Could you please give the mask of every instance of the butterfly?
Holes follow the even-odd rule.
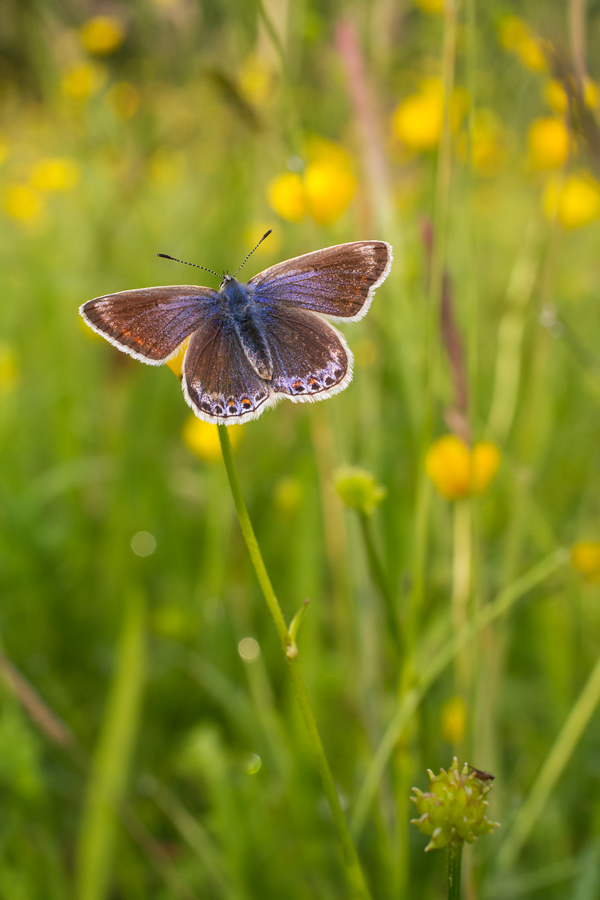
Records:
[[[352,379],[353,357],[342,334],[326,319],[357,321],[367,313],[375,291],[389,275],[393,258],[391,245],[382,241],[359,241],[326,248],[276,264],[242,284],[234,275],[224,274],[219,290],[189,285],[150,287],[101,296],[82,304],[80,313],[88,325],[122,351],[149,365],[162,365],[172,358],[186,339],[190,339],[183,361],[181,380],[185,399],[197,417],[211,423],[230,425],[255,419],[284,396],[295,402],[323,400],[345,389]]]

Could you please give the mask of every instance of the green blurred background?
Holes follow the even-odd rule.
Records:
[[[394,244],[395,265],[366,319],[344,330],[357,361],[348,391],[321,405],[284,403],[249,425],[229,429],[249,512],[287,620],[310,597],[299,639],[301,664],[332,769],[375,900],[444,896],[444,859],[410,823],[410,787],[427,788],[426,768],[448,767],[454,755],[496,775],[489,813],[503,828],[466,851],[465,897],[596,898],[600,889],[600,729],[596,664],[600,647],[600,380],[598,87],[600,2],[373,2],[145,0],[103,3],[2,0],[0,46],[0,492],[0,793],[0,896],[16,900],[136,898],[350,898],[343,860],[279,645],[239,532],[214,429],[192,419],[173,373],[140,365],[91,333],[77,316],[78,305],[97,295],[149,285],[188,282],[190,270],[155,257],[161,251],[214,269],[234,271],[267,227],[274,231],[243,269],[247,278],[279,260],[341,242],[378,237]],[[371,518],[345,508],[333,485],[343,465],[362,466],[388,493]],[[431,676],[426,667],[500,595],[508,605]],[[392,739],[373,793],[364,793],[382,737],[416,685],[420,700]],[[501,467],[459,487],[469,442],[483,442]],[[457,458],[432,442],[450,431],[465,442]],[[369,561],[370,546],[383,572],[383,592]]]

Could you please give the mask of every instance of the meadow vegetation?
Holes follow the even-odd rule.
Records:
[[[600,5],[596,2],[408,0],[343,3],[189,0],[65,4],[4,0],[0,52],[0,584],[0,897],[21,900],[353,898],[432,900],[444,895],[444,860],[413,825],[412,786],[428,791],[427,770],[449,769],[453,757],[496,775],[488,812],[502,827],[467,848],[463,862],[463,897],[591,900],[600,893],[600,470],[600,317],[598,267],[600,221]],[[240,483],[264,560],[287,624],[309,598],[296,637],[300,669],[363,875],[342,850],[285,658],[236,519],[217,428],[191,416],[174,373],[131,360],[86,328],[76,310],[91,297],[141,286],[189,282],[192,270],[156,257],[160,251],[219,271],[234,271],[267,228],[274,230],[242,270],[246,278],[282,259],[345,241],[382,238],[394,246],[394,265],[364,321],[342,327],[355,357],[354,380],[345,392],[321,404],[282,403],[253,423],[229,428]]]

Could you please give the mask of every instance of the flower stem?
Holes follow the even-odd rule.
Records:
[[[462,856],[464,841],[460,838],[450,842],[447,847],[447,896],[448,900],[461,900],[461,876]]]
[[[397,652],[400,653],[402,649],[402,642],[395,605],[395,600],[379,557],[376,550],[370,528],[369,517],[361,511],[359,517],[371,575],[375,584],[384,603],[389,631]]]
[[[358,898],[362,900],[371,900],[371,895],[363,874],[357,852],[342,810],[331,770],[325,752],[300,668],[297,647],[286,623],[263,560],[243,496],[233,457],[227,426],[217,426],[226,470],[240,525],[259,583],[277,629],[293,684],[295,694],[314,754],[334,823],[344,854],[344,858],[349,879]]]

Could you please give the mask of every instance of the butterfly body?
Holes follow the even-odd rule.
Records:
[[[344,389],[352,378],[352,355],[341,333],[323,316],[354,322],[366,314],[375,290],[388,276],[393,258],[390,245],[381,241],[363,241],[331,247],[279,263],[243,283],[230,275],[224,276],[219,290],[191,285],[180,285],[132,290],[99,297],[84,304],[79,311],[89,325],[117,347],[144,362],[160,366],[173,356],[186,338],[190,337],[181,375],[185,399],[199,418],[219,424],[233,424],[254,419],[285,395],[294,402],[321,400]]]

